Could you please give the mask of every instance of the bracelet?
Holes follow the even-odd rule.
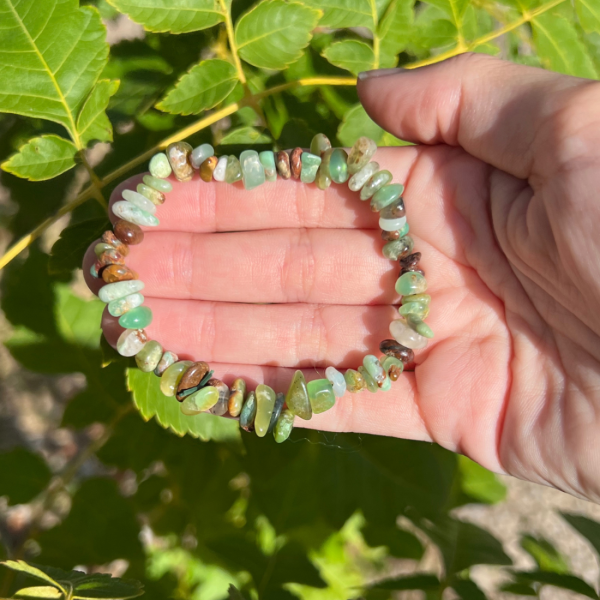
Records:
[[[297,147],[291,151],[243,151],[238,158],[232,155],[216,158],[211,144],[203,144],[194,149],[186,142],[173,143],[150,160],[149,170],[135,191],[123,190],[121,199],[111,206],[118,219],[111,231],[106,231],[94,249],[97,259],[91,270],[92,275],[106,282],[97,294],[124,329],[117,342],[117,351],[124,357],[134,357],[139,370],[159,376],[161,393],[179,401],[181,413],[191,416],[204,412],[238,419],[244,431],[255,431],[260,438],[272,432],[277,443],[285,441],[292,431],[295,416],[306,420],[333,407],[337,398],[366,389],[370,392],[387,391],[404,370],[404,365],[414,360],[413,350],[425,348],[433,333],[424,320],[429,312],[430,296],[424,293],[428,287],[424,273],[418,266],[422,254],[413,251],[414,245],[406,218],[401,184],[391,183],[392,174],[371,160],[377,148],[375,141],[365,137],[359,138],[348,154],[343,148],[333,148],[325,134],[317,134],[312,140],[309,153]],[[332,366],[326,367],[325,378],[307,382],[301,370],[297,370],[286,393],[277,393],[266,384],[259,384],[254,391],[247,390],[245,380],[237,377],[230,387],[216,377],[207,362],[180,360],[175,353],[164,349],[158,341],[149,339],[144,329],[152,322],[152,311],[143,304],[143,283],[135,272],[124,265],[131,245],[141,244],[145,235],[140,226],[155,226],[160,223],[155,213],[173,187],[167,179],[172,173],[178,181],[190,181],[196,169],[202,180],[232,183],[241,181],[247,190],[277,179],[298,179],[304,183],[315,183],[321,190],[348,181],[349,189],[360,193],[360,200],[370,200],[371,209],[379,214],[384,257],[399,261],[401,269],[394,288],[402,296],[398,318],[391,322],[389,329],[393,339],[383,340],[379,346],[382,356],[366,355],[361,366],[341,372]]]

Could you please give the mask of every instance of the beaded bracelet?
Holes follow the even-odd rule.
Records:
[[[392,174],[371,160],[377,148],[375,141],[365,137],[359,138],[348,154],[343,148],[333,148],[325,134],[317,134],[312,140],[309,153],[299,148],[281,152],[244,150],[238,158],[232,155],[217,158],[211,145],[203,144],[194,149],[185,142],[173,143],[152,158],[149,165],[150,174],[144,176],[136,191],[124,190],[121,199],[113,204],[112,211],[119,219],[95,247],[96,261],[90,272],[107,283],[99,290],[99,296],[124,329],[117,342],[117,350],[123,356],[135,358],[138,367],[144,372],[153,372],[161,379],[160,388],[164,395],[178,399],[182,414],[194,415],[204,412],[239,419],[241,427],[262,437],[271,432],[277,442],[284,442],[291,433],[295,416],[307,420],[316,414],[329,410],[346,391],[356,393],[366,388],[370,392],[387,391],[402,372],[405,364],[414,360],[413,349],[425,348],[433,333],[423,320],[429,313],[430,296],[425,294],[427,283],[423,271],[417,268],[421,254],[413,251],[413,242],[406,219],[401,184],[391,183]],[[357,370],[347,369],[344,374],[330,365],[325,372],[326,378],[307,382],[301,370],[297,370],[286,393],[277,393],[265,384],[258,385],[255,391],[247,391],[244,379],[236,378],[231,388],[215,377],[207,362],[180,361],[175,353],[164,349],[158,341],[149,340],[144,328],[152,322],[152,311],[143,305],[144,298],[140,293],[144,286],[135,272],[125,266],[128,246],[142,243],[144,234],[140,226],[157,226],[159,222],[155,214],[173,185],[165,179],[173,173],[178,181],[190,181],[196,168],[202,180],[232,183],[241,181],[248,190],[281,177],[316,184],[322,191],[333,183],[340,184],[347,182],[352,191],[360,191],[360,200],[370,200],[372,210],[380,212],[384,257],[399,261],[401,270],[394,288],[401,296],[400,317],[391,322],[389,329],[394,339],[383,340],[379,347],[384,356],[366,355]]]

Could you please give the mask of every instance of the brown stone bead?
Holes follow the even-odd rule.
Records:
[[[382,230],[381,235],[382,240],[387,241],[391,241],[398,240],[400,237],[400,232],[398,231],[383,231]]]
[[[403,198],[400,198],[391,205],[386,207],[380,211],[380,216],[387,219],[394,218],[400,218],[405,216],[406,212],[403,200]],[[373,207],[372,210],[377,211]]]
[[[381,352],[389,356],[393,356],[406,364],[410,362],[414,359],[414,354],[412,350],[404,346],[393,339],[387,339],[380,342],[379,348]]]
[[[102,242],[113,246],[122,256],[126,256],[129,254],[129,250],[128,246],[116,237],[112,231],[108,230],[103,233],[101,240]]]
[[[175,176],[180,181],[188,181],[192,178],[193,172],[193,168],[189,160],[192,149],[191,145],[186,142],[176,142],[171,144],[167,147],[165,152],[166,154]]]
[[[399,263],[402,269],[410,270],[418,265],[421,258],[421,252],[415,252],[399,260]]]
[[[412,272],[420,273],[421,275],[425,277],[425,273],[423,269],[418,269],[416,265],[414,267],[406,268],[402,268],[399,275],[400,276],[404,275],[405,273]]]
[[[123,265],[118,265],[114,264],[102,269],[102,279],[107,283],[112,283],[120,281],[134,280],[139,278],[136,272]]]
[[[301,171],[302,167],[301,158],[303,151],[301,147],[297,147],[292,150],[290,157],[290,162],[291,174],[294,179],[300,179]]]
[[[288,153],[285,151],[278,151],[276,158],[276,164],[277,170],[281,177],[286,180],[290,178],[291,176],[290,158]]]
[[[399,378],[402,372],[402,370],[396,365],[392,365],[389,370],[388,377],[389,375],[390,380],[395,381]]]
[[[144,233],[138,225],[121,219],[120,219],[114,224],[113,228],[115,236],[122,242],[129,245],[136,245],[141,243],[144,238]]]
[[[96,262],[101,268],[110,265],[125,265],[125,258],[119,253],[115,250],[107,250],[102,253]]]
[[[210,369],[209,365],[205,361],[200,361],[192,364],[185,372],[178,386],[176,395],[177,400],[181,401],[186,397],[182,395],[184,391],[197,386]]]
[[[217,156],[210,156],[200,165],[199,172],[201,179],[206,182],[210,182],[213,176],[213,172],[217,164],[218,160]]]

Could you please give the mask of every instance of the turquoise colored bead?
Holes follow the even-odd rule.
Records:
[[[363,365],[358,367],[358,371],[364,379],[367,388],[369,392],[373,393],[377,392],[379,388],[376,382]]]
[[[421,273],[414,271],[410,271],[400,276],[396,282],[395,287],[396,292],[401,295],[419,294],[425,292],[427,288],[427,282],[425,278]]]
[[[138,192],[126,189],[122,193],[122,197],[127,201],[133,204],[142,210],[151,214],[154,214],[156,211],[156,205],[147,198]]]
[[[322,413],[332,408],[335,403],[335,397],[331,382],[326,379],[316,379],[307,383],[307,388],[309,399],[313,413],[316,414]]]
[[[318,169],[322,161],[321,157],[308,152],[303,152],[301,156],[301,173],[300,178],[303,183],[314,183]]]
[[[111,208],[113,213],[120,218],[133,224],[144,226],[155,226],[159,225],[159,221],[156,216],[141,209],[137,206],[128,201],[116,201]]]
[[[385,377],[385,373],[377,357],[373,355],[366,355],[363,359],[363,365],[369,374],[378,385],[383,381]]]
[[[153,317],[151,309],[145,306],[139,306],[127,312],[119,318],[119,325],[126,329],[143,329],[151,324]]]
[[[428,316],[429,311],[429,307],[423,303],[419,302],[408,302],[402,304],[398,309],[399,314],[405,316],[409,315],[413,315],[422,319]]]
[[[90,266],[90,273],[93,277],[98,278],[99,278],[99,274],[95,264],[92,264],[91,268]]]
[[[158,153],[151,158],[149,165],[149,170],[152,176],[158,178],[166,178],[172,173],[172,169],[165,153]]]
[[[166,396],[170,397],[175,396],[179,383],[185,372],[193,363],[192,361],[179,361],[169,366],[163,373],[160,382],[160,388],[162,393]]]
[[[277,443],[282,443],[288,439],[293,429],[294,420],[295,416],[290,410],[284,410],[281,414],[277,421],[273,432],[274,438]]]
[[[262,185],[265,181],[265,171],[259,159],[258,153],[254,150],[244,150],[240,155],[240,162],[242,173],[243,181],[245,189],[250,190]]]
[[[411,328],[419,334],[424,337],[430,339],[434,337],[434,334],[430,327],[420,318],[415,315],[410,314],[406,316],[406,321]]]
[[[346,382],[344,375],[340,372],[333,366],[328,366],[325,371],[326,378],[331,382],[334,393],[335,396],[339,398],[344,396],[347,387]]]
[[[329,159],[329,176],[334,183],[340,184],[346,182],[349,176],[347,162],[348,156],[345,150],[341,148],[334,148]]]
[[[312,138],[310,146],[310,153],[315,155],[320,156],[332,147],[329,139],[326,135],[322,133],[318,133]]]
[[[158,191],[163,192],[169,192],[173,190],[172,185],[169,181],[149,175],[144,175],[143,179],[143,183]]]
[[[404,368],[404,363],[396,357],[387,355],[380,358],[380,362],[386,374],[389,375],[390,367],[394,366],[402,372]]]
[[[259,384],[256,388],[255,392],[257,408],[254,423],[255,431],[258,437],[263,437],[267,434],[275,404],[276,398],[276,393],[272,388],[264,384]]]
[[[388,184],[383,186],[374,193],[371,200],[371,207],[373,211],[380,211],[394,202],[399,199],[404,189],[404,185],[396,183],[397,184]]]
[[[275,161],[275,156],[273,151],[263,151],[259,153],[259,159],[264,169],[266,181],[273,182],[277,180],[277,173]]]
[[[364,201],[372,197],[380,188],[389,183],[392,179],[392,175],[390,171],[386,170],[382,170],[375,173],[362,188],[360,194],[360,199]]]
[[[133,293],[141,291],[144,287],[144,283],[139,280],[126,280],[105,285],[99,290],[98,295],[101,301],[108,303],[112,301],[126,296]]]
[[[186,397],[180,404],[180,409],[183,414],[190,416],[198,414],[209,410],[216,405],[219,399],[219,392],[217,388],[213,386],[205,386],[196,392]]]
[[[308,393],[306,381],[301,370],[297,370],[294,375],[286,395],[285,401],[288,408],[290,410],[296,415],[305,420],[311,419],[312,415],[312,411]]]
[[[214,155],[214,149],[212,145],[207,143],[204,143],[193,149],[191,153],[189,159],[191,164],[195,169],[199,169],[203,162],[208,158]]]
[[[108,303],[108,311],[111,316],[120,317],[128,311],[142,305],[144,301],[144,296],[141,294],[136,292],[120,298],[119,298]]]
[[[409,231],[410,228],[408,222],[405,223],[405,224],[399,232],[399,237],[401,238],[407,235]]]
[[[392,260],[397,260],[411,254],[414,248],[414,242],[410,236],[405,236],[396,240],[390,241],[383,246],[382,252],[385,257]]]
[[[254,422],[257,410],[256,396],[255,391],[250,391],[242,409],[239,419],[240,427],[246,431],[252,431],[254,426]]]
[[[135,356],[135,360],[138,367],[142,372],[152,372],[157,366],[163,354],[163,349],[159,342],[152,340],[146,343],[142,349]]]

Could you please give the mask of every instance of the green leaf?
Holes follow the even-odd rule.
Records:
[[[87,249],[91,243],[101,237],[102,233],[110,228],[110,223],[107,218],[102,217],[70,224],[60,232],[60,238],[56,241],[52,247],[48,265],[49,272],[54,275],[70,275],[74,269],[81,268],[84,255]]]
[[[56,135],[43,135],[43,136],[31,139],[6,161],[0,165],[2,169],[19,177],[33,181],[43,181],[57,176],[74,167],[77,148],[72,142]]]
[[[78,0],[20,0],[0,0],[0,10],[3,25],[0,29],[0,61],[3,65],[0,83],[0,112],[7,112],[46,119],[60,123],[76,138],[76,117],[105,64],[108,56],[108,45],[105,40],[106,32],[98,11],[91,7],[78,8]]]
[[[586,33],[600,33],[600,4],[595,0],[575,0],[575,7],[581,26]]]
[[[595,79],[598,75],[589,55],[585,47],[579,38],[575,25],[562,17],[548,13],[544,13],[534,18],[531,22],[535,47],[544,67],[562,73]]]
[[[529,596],[533,596],[537,597],[539,595],[536,591],[530,584],[509,582],[500,586],[499,590],[505,592],[517,595]]]
[[[56,303],[55,310],[57,327],[62,339],[78,347],[86,347],[91,349],[98,348],[101,334],[100,322],[105,305],[98,299],[85,300],[75,295],[67,284],[56,285]]]
[[[235,40],[240,56],[246,61],[256,67],[279,70],[296,61],[301,55],[303,50],[308,44],[312,36],[312,31],[317,24],[322,12],[295,2],[286,2],[282,0],[262,0],[261,2],[242,15],[235,25]]]
[[[396,527],[380,527],[369,521],[362,530],[363,537],[370,547],[386,546],[391,555],[398,558],[406,558],[416,560],[421,560],[424,550],[422,544],[414,534]]]
[[[357,104],[346,112],[338,129],[338,138],[343,145],[350,148],[360,136],[366,136],[377,142],[381,139],[384,130],[376,124],[367,114],[361,104]]]
[[[220,142],[220,146],[227,145],[241,144],[243,145],[264,144],[271,143],[272,141],[271,137],[267,134],[249,126],[246,126],[231,130],[225,135],[223,137]]]
[[[14,571],[22,573],[35,579],[49,583],[59,588],[64,590],[61,585],[56,582],[56,579],[67,579],[62,575],[67,575],[67,573],[58,569],[26,563],[25,561],[21,560],[14,561],[12,560],[8,560],[0,563],[4,566]]]
[[[564,557],[544,538],[537,538],[531,535],[525,535],[521,537],[520,545],[525,551],[533,557],[540,570],[545,571],[549,571],[557,573],[569,573],[569,567]]]
[[[156,32],[184,33],[206,29],[224,21],[225,17],[220,8],[218,0],[109,0],[109,3],[120,11],[126,14],[134,21],[143,25],[146,30]]]
[[[0,455],[0,496],[8,496],[10,504],[23,504],[29,502],[47,486],[51,478],[51,473],[44,458],[21,447],[17,447]]]
[[[336,66],[349,71],[355,75],[362,71],[369,70],[375,68],[375,58],[372,47],[363,42],[355,40],[344,40],[333,44],[325,49],[322,54],[329,62]]]
[[[535,582],[573,591],[593,599],[598,600],[598,595],[594,589],[587,583],[578,577],[568,574],[557,573],[541,571],[533,571],[531,572],[515,572],[514,575],[519,582]]]
[[[366,27],[372,30],[374,25],[372,5],[370,0],[304,0],[304,4],[318,8],[323,10],[323,15],[319,22],[319,26],[335,28]]]
[[[378,27],[377,34],[380,40],[380,53],[379,68],[388,68],[396,66],[397,62],[397,55],[405,49],[413,30],[414,14],[414,0],[392,0],[387,9]]]
[[[119,87],[120,81],[104,79],[98,82],[86,100],[84,105],[79,115],[77,123],[77,128],[81,141],[82,145],[87,146],[90,141],[95,140],[103,142],[113,142],[113,136],[112,126],[105,112],[111,97],[115,95]]]
[[[164,396],[160,390],[160,380],[152,373],[144,373],[138,369],[127,369],[127,382],[128,388],[133,394],[133,399],[136,406],[145,420],[155,417],[161,426],[170,429],[178,435],[183,436],[187,434],[205,441],[210,440],[236,440],[239,435],[239,429],[236,421],[223,418],[206,413],[193,416],[186,416],[181,413],[180,404],[173,398]]]
[[[30,587],[24,588],[15,592],[14,596],[18,598],[34,598],[53,599],[57,600],[65,597],[63,594],[58,588],[49,586],[37,586],[35,587]]]
[[[506,488],[493,473],[463,455],[459,455],[458,459],[461,478],[461,490],[468,496],[476,501],[488,504],[494,504],[504,499],[506,495]]]
[[[565,513],[560,512],[561,516],[577,531],[584,537],[585,537],[595,550],[597,555],[600,556],[600,523],[581,515]]]
[[[465,12],[469,5],[469,0],[425,0],[430,4],[442,10],[450,19],[455,26],[460,30],[460,29]]]
[[[469,579],[458,579],[451,583],[451,586],[459,597],[463,600],[486,600],[486,597],[484,593],[475,582]]]
[[[216,59],[203,61],[196,65],[187,73],[183,75],[175,85],[156,106],[160,110],[171,113],[184,115],[195,114],[215,106],[229,95],[238,81],[238,75],[235,66],[227,61]]]
[[[441,589],[441,583],[435,574],[420,573],[422,574],[411,575],[379,581],[370,588],[370,590],[398,590],[396,591],[412,590],[435,591]]]

